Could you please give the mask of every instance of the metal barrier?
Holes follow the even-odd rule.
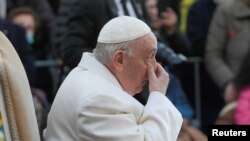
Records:
[[[35,61],[35,66],[38,67],[60,67],[62,65],[62,61],[58,60],[48,59],[46,60],[39,60]]]
[[[62,61],[60,60],[48,59],[46,60],[39,60],[35,61],[35,66],[39,68],[44,67],[50,68],[49,69],[50,73],[51,73],[53,84],[53,94],[55,94],[57,90],[57,87],[59,83],[60,79],[60,73],[61,69],[60,69],[62,65]]]
[[[202,61],[203,60],[199,57],[189,57],[187,61],[188,63],[192,63],[194,68],[194,82],[195,98],[195,104],[196,118],[194,119],[192,124],[193,124],[198,127],[201,127],[202,114],[201,111],[201,101],[200,84],[200,64]]]

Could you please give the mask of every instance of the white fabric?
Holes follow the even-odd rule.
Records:
[[[103,43],[118,43],[122,42],[129,41],[136,39],[145,35],[150,32],[151,32],[151,30],[147,24],[140,20],[136,18],[127,16],[120,16],[111,20],[107,23],[104,26],[100,32],[98,39],[98,42]]]
[[[132,5],[131,0],[127,0],[126,3],[127,8],[129,13],[129,16],[136,17],[137,17],[134,9]],[[116,5],[118,10],[118,16],[124,16],[124,14],[125,16],[124,11],[122,7],[121,0],[115,0]]]
[[[176,141],[180,129],[182,124],[182,116],[169,100],[164,95],[159,92],[155,92],[151,93],[147,104],[145,107],[123,90],[121,86],[117,80],[107,68],[96,60],[91,53],[84,53],[81,61],[78,66],[68,75],[59,90],[54,101],[48,117],[47,127],[44,133],[44,137],[45,141]]]
[[[11,43],[5,35],[0,31],[0,79],[1,77],[0,85],[1,91],[0,95],[2,95],[4,100],[4,106],[6,113],[7,117],[4,121],[4,126],[8,125],[5,124],[8,119],[9,131],[6,131],[6,135],[8,132],[11,134],[6,136],[7,141],[10,137],[12,141],[40,141],[40,137],[34,108],[32,97],[32,95],[28,81],[23,65],[15,49]],[[3,128],[7,129],[6,127]],[[3,112],[5,111],[0,111]]]

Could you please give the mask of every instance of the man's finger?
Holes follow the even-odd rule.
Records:
[[[156,79],[156,75],[153,67],[151,63],[152,62],[148,62],[148,77],[149,81],[155,79]]]
[[[165,71],[165,69],[159,64],[157,64],[157,71],[158,75],[157,73],[158,76],[163,74]]]

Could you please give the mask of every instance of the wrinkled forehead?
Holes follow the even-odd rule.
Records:
[[[155,36],[151,31],[149,34],[148,32],[148,34],[144,36],[144,40],[143,41],[145,49],[146,48],[153,49],[157,49],[157,40]]]
[[[155,52],[157,49],[157,41],[155,35],[151,32],[149,33],[148,34],[144,36],[139,39],[138,40],[136,44],[135,43],[135,47],[138,51],[139,50],[140,53],[149,53],[154,50]]]

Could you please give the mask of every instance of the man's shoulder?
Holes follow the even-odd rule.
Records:
[[[81,92],[84,88],[84,92],[89,92],[94,93],[92,92],[99,93],[97,92],[106,93],[120,93],[124,92],[123,90],[117,87],[111,82],[105,79],[101,76],[90,70],[84,68],[78,67],[76,67],[70,72],[64,81],[62,85],[62,87],[66,87],[70,89],[73,91],[80,90],[77,92]]]
[[[136,100],[121,88],[117,86],[110,81],[102,77],[94,72],[79,67],[75,67],[77,68],[73,69],[64,81],[60,89],[60,94],[66,96],[74,97],[77,99],[81,99],[79,104],[84,103],[86,103],[86,100],[93,99],[91,102],[95,103],[99,103],[101,100],[102,102],[101,103],[106,102],[110,103],[108,102],[114,103],[115,102],[126,105],[132,104],[136,104],[140,103]]]

